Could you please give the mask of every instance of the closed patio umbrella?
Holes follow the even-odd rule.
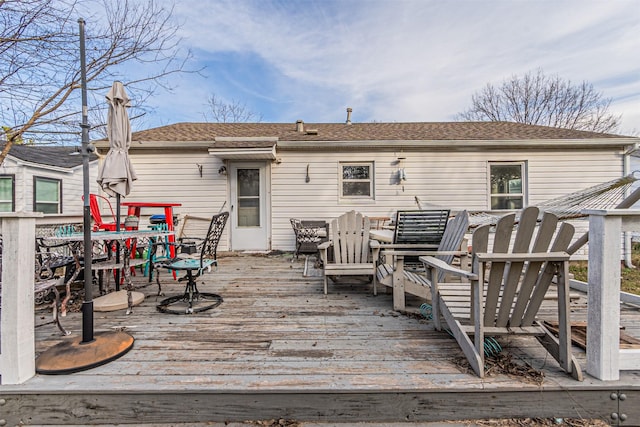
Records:
[[[108,195],[116,198],[116,231],[120,231],[121,218],[120,197],[130,194],[132,183],[137,177],[130,161],[128,152],[131,142],[131,129],[127,109],[130,105],[130,101],[123,84],[119,81],[115,81],[106,96],[109,106],[107,124],[107,135],[110,143],[110,147],[98,176],[97,182]],[[116,277],[116,289],[119,290],[120,276],[117,272]],[[119,249],[116,253],[116,261],[119,262]]]
[[[117,198],[116,211],[118,217],[116,223],[119,227],[119,222],[120,196],[127,196],[131,190],[132,183],[137,177],[129,158],[128,152],[131,142],[131,128],[126,108],[131,105],[122,82],[115,81],[106,96],[109,106],[107,126],[107,135],[110,143],[110,147],[98,176],[97,182],[108,195]]]

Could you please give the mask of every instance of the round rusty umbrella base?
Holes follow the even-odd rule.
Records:
[[[134,339],[131,335],[121,331],[113,332],[96,332],[93,341],[86,343],[82,343],[82,337],[59,343],[42,353],[36,360],[36,373],[53,375],[58,374],[67,374],[87,370],[107,363],[116,359],[125,354],[133,347]]]

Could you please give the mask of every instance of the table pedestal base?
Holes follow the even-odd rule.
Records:
[[[223,302],[223,298],[215,293],[197,292],[191,293],[186,292],[186,294],[169,297],[163,300],[157,305],[157,309],[162,312],[174,314],[191,314],[205,311],[216,307]]]
[[[122,331],[110,332],[99,332],[94,335],[94,340],[88,343],[82,343],[82,337],[62,342],[50,348],[39,356],[36,361],[36,372],[40,374],[67,374],[87,370],[105,364],[118,358],[125,354],[133,347],[134,337]]]
[[[104,312],[120,310],[128,308],[128,298],[126,290],[119,290],[121,291],[112,292],[102,296],[93,299],[94,307],[94,311],[99,312]],[[143,293],[135,291],[131,291],[132,299],[132,306],[135,306],[141,303],[145,297]]]

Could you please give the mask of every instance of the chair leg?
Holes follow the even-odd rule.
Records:
[[[52,305],[53,315],[53,319],[56,325],[63,335],[70,335],[70,332],[65,329],[62,325],[60,320],[60,316],[58,312],[59,307],[60,303],[60,295],[58,290],[56,286],[53,286],[52,289],[54,293],[55,297]]]
[[[328,283],[326,274],[324,274],[324,294],[327,295],[328,293]]]
[[[156,282],[158,287],[158,291],[157,296],[159,296],[163,295],[161,288],[160,277],[160,269],[155,266],[153,266],[156,270]]]
[[[536,336],[541,345],[543,345],[548,352],[556,359],[563,369],[575,379],[579,381],[583,381],[583,376],[581,368],[575,357],[571,353],[568,360],[562,360],[565,358],[561,356],[560,342],[557,337],[550,331],[540,323],[537,323],[545,330],[545,335],[540,336]]]

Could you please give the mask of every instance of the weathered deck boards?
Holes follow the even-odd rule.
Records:
[[[431,321],[392,311],[392,293],[373,294],[362,284],[331,284],[331,292],[324,296],[322,277],[302,277],[304,261],[290,262],[291,254],[275,256],[222,256],[217,271],[205,275],[199,282],[200,290],[221,294],[225,302],[212,311],[186,316],[157,313],[155,283],[139,289],[148,296],[128,317],[124,311],[95,313],[95,331],[124,329],[135,337],[134,349],[122,357],[103,366],[71,375],[37,376],[22,385],[0,387],[0,415],[9,424],[77,424],[203,422],[277,418],[341,422],[372,421],[380,422],[427,421],[516,416],[609,418],[611,413],[624,411],[629,421],[622,425],[640,425],[640,372],[624,372],[618,382],[602,382],[589,377],[582,383],[569,378],[535,340],[520,338],[502,341],[513,356],[545,372],[542,385],[504,375],[490,376],[483,380],[457,366],[462,354],[455,341],[444,332],[435,332]],[[53,324],[36,328],[38,353],[63,340]],[[639,333],[640,310],[624,306],[621,318],[630,335]],[[162,273],[163,289],[167,295],[183,292],[183,283],[173,282],[170,274]],[[80,334],[81,314],[71,312],[63,321],[74,337]],[[586,297],[572,302],[574,320],[585,320]],[[626,393],[626,401],[612,401],[611,392],[621,390]],[[407,307],[416,311],[421,301],[407,297]],[[573,347],[584,368],[585,353]],[[146,285],[146,279],[139,274],[135,279],[138,285]]]

